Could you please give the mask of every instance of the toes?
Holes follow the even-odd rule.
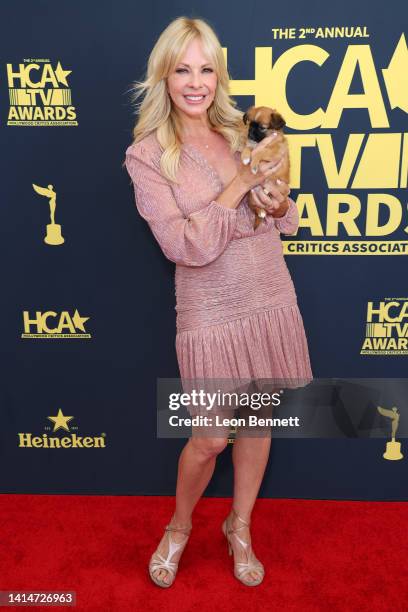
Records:
[[[252,571],[247,573],[246,577],[245,577],[248,582],[253,582],[259,580],[260,576],[257,572]]]
[[[154,571],[154,575],[159,581],[168,583],[168,572],[167,572],[164,570],[160,569],[155,572]]]

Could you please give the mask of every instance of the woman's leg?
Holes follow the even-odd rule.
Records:
[[[211,437],[211,431],[200,427],[193,427],[192,437],[188,441],[181,452],[178,463],[178,470],[176,491],[175,510],[172,518],[171,525],[176,527],[190,525],[193,510],[208,484],[214,471],[217,455],[227,446],[229,427],[224,428],[218,427],[214,431],[214,437]],[[166,558],[168,551],[168,539],[166,531],[158,547],[158,552]],[[153,573],[159,580],[169,582],[170,578],[166,570],[158,569]],[[178,543],[187,537],[181,532],[175,531],[171,533],[171,540]],[[172,561],[177,562],[182,553],[173,555]]]
[[[240,517],[249,522],[251,518],[251,513],[256,500],[268,460],[271,442],[271,437],[260,438],[242,437],[234,441],[232,452],[234,471],[234,493],[232,505]],[[250,531],[234,514],[231,523],[231,528],[242,527],[236,534],[246,542],[251,542]],[[246,552],[236,539],[232,538],[235,562],[248,562]],[[247,573],[246,578],[255,580],[259,578],[259,573],[252,571]]]
[[[271,428],[258,426],[251,428],[246,425],[238,428],[232,451],[232,456],[234,471],[234,491],[232,504],[238,515],[248,523],[251,519],[251,514],[262,482],[269,456],[271,443]],[[250,531],[234,514],[230,527],[243,527],[237,533],[241,539],[247,542],[251,542]],[[235,560],[246,562],[247,556],[242,546],[236,542],[236,538],[233,538]],[[260,417],[266,418],[271,416],[272,412],[270,407],[265,407],[254,413]],[[253,571],[247,573],[246,579],[257,579],[260,575]],[[253,410],[245,413],[254,414]]]

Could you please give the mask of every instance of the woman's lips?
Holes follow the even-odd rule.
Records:
[[[202,102],[205,99],[206,95],[202,95],[199,99],[195,100],[192,100],[187,97],[187,95],[184,96],[184,97],[189,104],[198,104]],[[197,96],[192,96],[195,97],[199,97]]]

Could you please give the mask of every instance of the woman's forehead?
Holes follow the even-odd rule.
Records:
[[[196,64],[202,67],[202,66],[213,63],[210,54],[206,52],[203,44],[200,38],[196,38],[191,40],[180,53],[176,55],[176,63],[183,63],[190,66]]]

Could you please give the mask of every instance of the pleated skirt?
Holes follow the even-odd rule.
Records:
[[[278,390],[302,387],[310,383],[313,379],[307,341],[302,319],[298,306],[294,304],[262,311],[238,319],[193,330],[176,333],[176,349],[180,373],[185,393],[198,388],[214,394],[218,389],[224,393],[236,390],[244,390],[254,381],[259,389]],[[207,414],[204,407],[188,407],[190,414]]]

